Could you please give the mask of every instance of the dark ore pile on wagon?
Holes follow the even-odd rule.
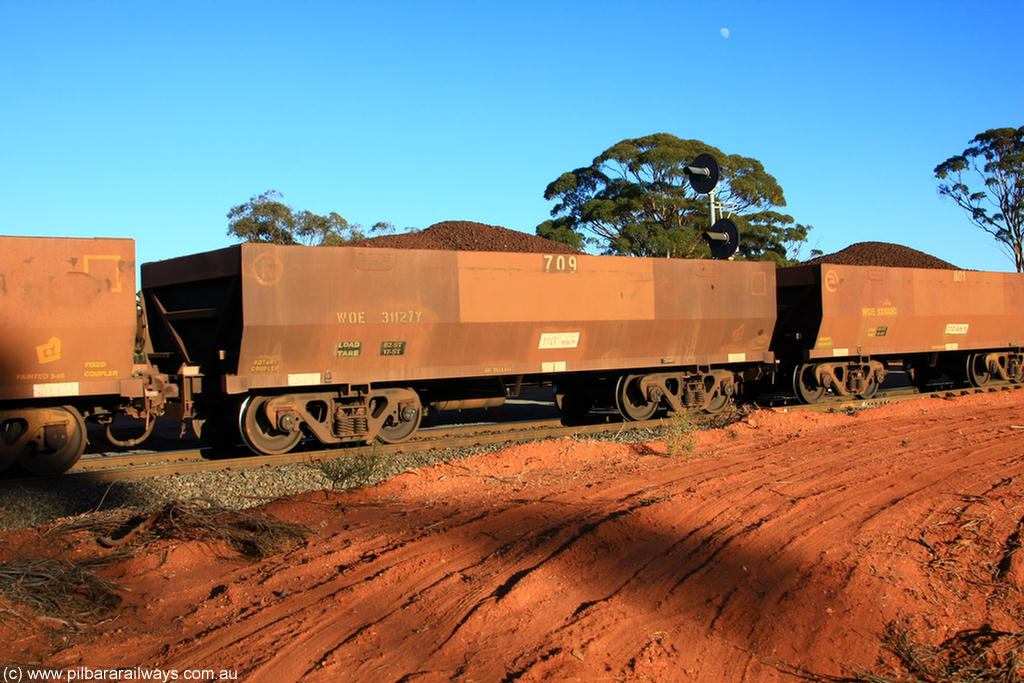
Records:
[[[844,249],[832,254],[816,257],[801,265],[812,265],[821,263],[884,267],[903,267],[959,270],[956,266],[938,258],[908,247],[896,244],[881,242],[859,242],[851,245]]]
[[[492,251],[534,253],[553,253],[576,254],[580,252],[570,246],[533,235],[497,226],[467,221],[445,221],[437,223],[422,231],[382,236],[351,242],[349,246],[409,249],[426,249],[468,251]]]

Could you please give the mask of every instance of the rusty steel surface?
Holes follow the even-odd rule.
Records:
[[[782,307],[774,348],[780,357],[786,355],[785,344],[792,344],[795,353],[806,359],[864,355],[895,355],[919,352],[1009,348],[1024,346],[1024,274],[911,268],[890,268],[826,264],[783,269],[778,271],[779,297]]]
[[[122,380],[130,380],[136,329],[134,241],[127,239],[39,238],[1,236],[0,245],[0,401],[20,401],[121,393]]]
[[[414,381],[447,378],[542,374],[607,369],[763,362],[772,358],[768,348],[775,317],[775,270],[772,264],[574,255],[282,246],[247,244],[215,252],[142,266],[143,290],[163,305],[176,332],[162,336],[163,351],[175,345],[189,347],[190,329],[220,330],[220,349],[191,346],[190,357],[209,377],[211,367],[220,366],[225,389],[234,394],[257,388]],[[155,345],[160,337],[150,309]]]

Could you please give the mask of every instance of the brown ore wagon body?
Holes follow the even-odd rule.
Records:
[[[0,470],[18,459],[31,470],[41,472],[62,471],[77,459],[86,443],[83,416],[101,405],[119,403],[123,394],[142,394],[142,380],[132,378],[136,329],[134,241],[127,239],[45,238],[0,236],[0,379],[0,423],[3,429]]]
[[[398,441],[416,428],[423,397],[437,408],[479,406],[504,398],[506,385],[537,377],[577,387],[608,379],[600,373],[648,368],[666,376],[638,373],[646,383],[628,390],[645,407],[651,381],[683,401],[682,369],[703,374],[705,394],[731,394],[735,378],[725,371],[712,377],[711,368],[742,370],[771,362],[769,345],[775,320],[775,270],[772,264],[576,255],[289,246],[248,244],[142,266],[142,281],[154,347],[171,373],[180,361],[202,378],[203,394],[215,389],[224,397],[249,396],[238,421],[248,445],[265,452],[287,450],[297,438],[298,424],[325,442],[373,438]]]
[[[884,362],[896,359],[904,361],[921,386],[941,374],[980,386],[993,377],[1017,382],[1024,378],[1021,349],[1024,344],[1024,276],[1014,273],[840,265],[827,263],[783,269],[777,272],[779,317],[772,347],[784,368],[794,372],[794,387],[801,398],[815,398],[818,390],[831,389],[836,393],[871,394],[884,377]]]

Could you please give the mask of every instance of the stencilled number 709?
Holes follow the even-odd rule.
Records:
[[[576,256],[556,255],[544,254],[544,272],[569,273],[574,273],[578,272],[578,261]]]

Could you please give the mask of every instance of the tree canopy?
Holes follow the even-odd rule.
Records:
[[[351,224],[335,211],[323,216],[304,210],[298,211],[282,203],[283,196],[275,190],[270,190],[252,198],[246,203],[231,208],[227,215],[229,221],[227,234],[242,241],[281,244],[302,244],[314,246],[331,246],[341,244],[366,237],[360,224]],[[394,225],[380,221],[370,229],[377,232],[394,232]]]
[[[991,129],[977,135],[963,153],[949,158],[934,169],[935,177],[939,180],[938,191],[940,195],[948,197],[968,213],[971,222],[994,237],[1014,262],[1017,272],[1024,272],[1024,127]]]
[[[722,169],[716,196],[725,207],[725,213],[736,223],[740,234],[738,258],[788,263],[790,251],[805,242],[809,226],[796,224],[792,217],[775,210],[786,205],[782,188],[757,159],[727,154],[701,141],[680,139],[665,132],[619,142],[596,157],[591,165],[564,173],[546,187],[544,198],[557,202],[550,212],[553,218],[537,226],[537,234],[581,249],[589,243],[611,254],[705,258],[711,254],[702,234],[710,227],[709,199],[692,191],[683,169],[701,153],[713,154]]]

